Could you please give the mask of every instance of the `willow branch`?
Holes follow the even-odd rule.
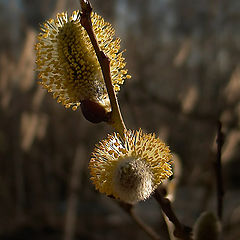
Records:
[[[157,189],[154,194],[155,199],[157,200],[161,207],[163,212],[174,225],[174,236],[180,239],[185,240],[192,240],[191,232],[191,228],[187,227],[180,223],[180,222],[176,216],[172,208],[170,200],[164,196],[164,194],[159,190],[161,189]]]
[[[125,125],[122,118],[118,103],[112,82],[110,68],[110,60],[107,56],[100,48],[97,41],[94,31],[93,31],[91,19],[92,7],[89,1],[87,0],[80,0],[81,8],[82,8],[81,17],[81,24],[85,29],[90,39],[94,49],[100,65],[105,83],[110,101],[111,106],[112,110],[110,114],[110,119],[109,123],[114,127],[116,131],[118,131],[123,138],[124,138],[124,129],[126,129]]]
[[[133,205],[121,202],[119,202],[119,206],[132,218],[135,222],[150,238],[154,240],[160,240],[160,238],[158,234],[150,227],[145,224],[135,213],[134,210]]]
[[[220,121],[218,122],[217,137],[216,141],[217,145],[217,154],[215,166],[216,176],[217,194],[217,213],[220,220],[222,219],[223,205],[223,200],[224,192],[223,188],[222,171],[221,157],[222,155],[222,148],[224,141],[224,136],[222,132],[222,125]]]

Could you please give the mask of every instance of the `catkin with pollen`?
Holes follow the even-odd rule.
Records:
[[[53,94],[53,97],[57,99],[57,102],[61,103],[67,108],[71,107],[75,111],[83,101],[84,105],[85,115],[92,122],[98,122],[107,118],[107,113],[111,111],[110,101],[107,92],[100,66],[93,47],[87,33],[80,22],[80,12],[75,10],[69,18],[66,12],[57,15],[56,19],[51,19],[44,23],[41,28],[41,32],[38,37],[38,41],[36,45],[36,61],[38,76],[43,87]],[[110,58],[110,69],[113,87],[116,92],[120,90],[120,86],[126,78],[130,78],[125,67],[125,61],[120,50],[120,39],[114,37],[114,30],[112,26],[101,17],[93,12],[91,19],[95,35],[101,49]],[[92,119],[91,113],[93,104],[100,110],[95,113],[96,117]]]

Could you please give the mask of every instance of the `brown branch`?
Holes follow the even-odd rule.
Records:
[[[87,0],[80,0],[81,8],[82,8],[81,17],[81,24],[85,29],[90,39],[101,67],[102,72],[103,76],[106,86],[110,101],[112,110],[110,114],[110,118],[109,123],[114,127],[116,131],[118,131],[123,138],[124,138],[124,131],[126,128],[122,118],[118,103],[114,89],[112,83],[111,75],[110,70],[110,60],[107,56],[100,48],[97,41],[94,31],[93,31],[91,19],[92,7],[89,1]]]
[[[160,238],[158,234],[150,227],[148,226],[135,214],[133,205],[122,202],[119,202],[119,206],[135,221],[138,226],[154,240],[160,240]]]
[[[165,197],[164,193],[162,192],[160,188],[159,188],[155,191],[154,196],[156,200],[157,200],[161,207],[163,212],[174,225],[175,229],[174,230],[174,236],[180,239],[185,240],[192,240],[192,237],[191,228],[184,225],[180,223],[180,222],[176,216],[172,208],[171,203],[169,199]]]
[[[222,219],[223,205],[223,199],[224,193],[222,175],[222,167],[221,160],[222,152],[222,148],[224,141],[224,136],[222,132],[222,124],[219,120],[218,123],[217,136],[216,140],[217,146],[217,153],[215,166],[216,176],[217,194],[217,213],[220,221]]]
[[[118,131],[120,135],[124,138],[124,131],[126,128],[122,118],[118,103],[114,89],[112,83],[111,75],[110,70],[110,59],[106,55],[100,48],[96,39],[92,26],[91,18],[92,8],[91,3],[87,0],[80,0],[82,10],[81,15],[81,24],[87,32],[92,44],[99,62],[109,97],[112,109],[110,117],[110,124]],[[160,239],[158,235],[138,217],[135,214],[133,210],[133,206],[129,204],[122,203],[118,204],[123,208],[140,227],[143,231],[147,233],[152,239],[156,240]]]

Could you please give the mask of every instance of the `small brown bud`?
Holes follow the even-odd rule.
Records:
[[[101,106],[100,104],[90,100],[83,100],[80,105],[82,112],[85,118],[89,121],[93,123],[99,123],[104,121],[107,122],[108,120],[109,114],[104,107],[105,106]]]
[[[193,235],[195,240],[215,240],[219,239],[219,235],[221,230],[221,226],[219,221],[215,215],[211,212],[205,212],[201,214],[194,225],[193,231]]]

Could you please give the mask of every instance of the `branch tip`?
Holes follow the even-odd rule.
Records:
[[[80,4],[82,9],[82,13],[85,14],[91,14],[92,10],[92,8],[91,3],[87,0],[80,0]]]

